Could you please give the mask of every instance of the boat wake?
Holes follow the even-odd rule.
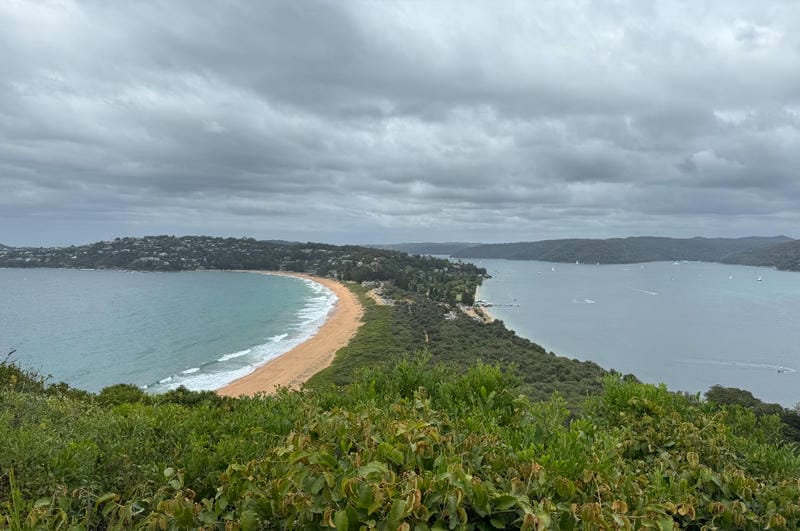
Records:
[[[636,291],[640,293],[652,296],[657,296],[659,292],[650,291],[642,289],[636,288],[630,288],[631,290]]]
[[[798,371],[794,368],[775,364],[752,362],[731,361],[721,360],[699,359],[695,359],[693,360],[680,360],[684,363],[691,364],[720,366],[747,369],[767,370],[774,371],[778,373],[795,373]]]

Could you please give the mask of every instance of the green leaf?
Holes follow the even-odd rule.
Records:
[[[389,526],[393,528],[397,526],[404,517],[405,507],[405,502],[400,499],[395,499],[392,505],[387,518]]]
[[[348,530],[349,522],[346,510],[340,510],[335,513],[334,518],[334,522],[336,529],[343,530]]]
[[[117,499],[117,495],[114,493],[106,493],[98,498],[96,502],[98,506],[109,501],[111,501]]]
[[[258,518],[256,512],[252,510],[243,511],[240,519],[241,529],[244,531],[254,531],[259,528],[258,523]]]
[[[509,509],[515,506],[517,502],[517,498],[515,496],[508,494],[504,494],[498,496],[493,499],[494,508],[497,510],[504,511]]]
[[[506,529],[506,524],[505,520],[499,517],[491,517],[490,522],[494,528],[499,529]]]
[[[383,463],[374,461],[362,466],[358,470],[358,474],[366,478],[371,481],[381,481],[388,470],[387,466]]]
[[[49,506],[51,502],[51,498],[39,498],[34,504],[34,508],[41,508],[39,507]]]
[[[491,512],[491,507],[489,503],[488,495],[485,487],[479,483],[475,483],[472,488],[473,492],[473,508],[478,515],[483,517]]]
[[[325,477],[321,475],[313,479],[310,483],[309,488],[309,492],[314,495],[319,494],[325,484]]]
[[[658,524],[660,531],[673,531],[673,521],[672,517],[664,517],[658,520]]]
[[[361,483],[358,488],[358,492],[357,507],[359,508],[366,509],[370,508],[374,501],[374,494],[371,488],[366,484]]]

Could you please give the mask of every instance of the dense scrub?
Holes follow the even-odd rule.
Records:
[[[800,523],[800,459],[794,446],[781,445],[780,422],[775,415],[758,416],[738,406],[712,407],[693,398],[611,376],[605,379],[601,394],[588,400],[579,416],[571,416],[559,395],[535,404],[522,394],[522,381],[514,373],[494,365],[477,364],[465,371],[431,363],[425,355],[363,371],[344,388],[326,387],[254,399],[219,399],[207,394],[182,391],[167,397],[145,395],[120,385],[96,395],[51,388],[10,364],[0,370],[0,468],[0,527],[185,528],[360,528],[403,529],[510,528],[538,529],[601,528],[796,528]]]
[[[547,400],[555,390],[567,399],[571,407],[577,408],[586,397],[600,391],[602,378],[608,373],[595,363],[564,358],[548,352],[540,346],[509,331],[500,320],[487,324],[475,321],[457,310],[451,314],[452,319],[444,318],[450,309],[445,305],[434,302],[422,295],[412,294],[402,290],[387,291],[399,302],[394,306],[377,306],[368,298],[363,296],[364,290],[358,287],[352,287],[360,296],[365,309],[364,324],[349,345],[339,351],[333,364],[313,377],[308,384],[314,386],[332,383],[343,384],[353,381],[357,370],[390,360],[409,351],[425,350],[430,353],[432,364],[442,362],[465,368],[479,361],[515,367],[522,380],[522,392],[534,400]]]

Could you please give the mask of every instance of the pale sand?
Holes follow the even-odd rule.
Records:
[[[336,351],[347,345],[362,324],[363,308],[355,294],[341,283],[333,280],[299,273],[256,271],[247,271],[253,273],[280,275],[308,279],[324,285],[336,294],[338,301],[327,319],[314,336],[289,351],[259,367],[253,372],[217,390],[218,394],[224,396],[251,396],[261,393],[272,393],[279,387],[298,388],[314,374],[330,365],[334,358]]]

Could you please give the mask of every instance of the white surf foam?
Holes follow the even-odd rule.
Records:
[[[251,353],[253,349],[249,348],[244,350],[224,355],[220,357],[217,361],[226,361],[244,356]]]
[[[314,292],[306,298],[304,306],[295,313],[295,323],[287,327],[288,331],[267,338],[267,342],[247,349],[223,355],[213,361],[168,377],[161,380],[156,384],[142,387],[153,392],[162,392],[183,386],[194,391],[218,389],[253,372],[260,366],[292,349],[312,337],[324,323],[338,300],[334,292],[323,285],[306,279],[301,279]]]

